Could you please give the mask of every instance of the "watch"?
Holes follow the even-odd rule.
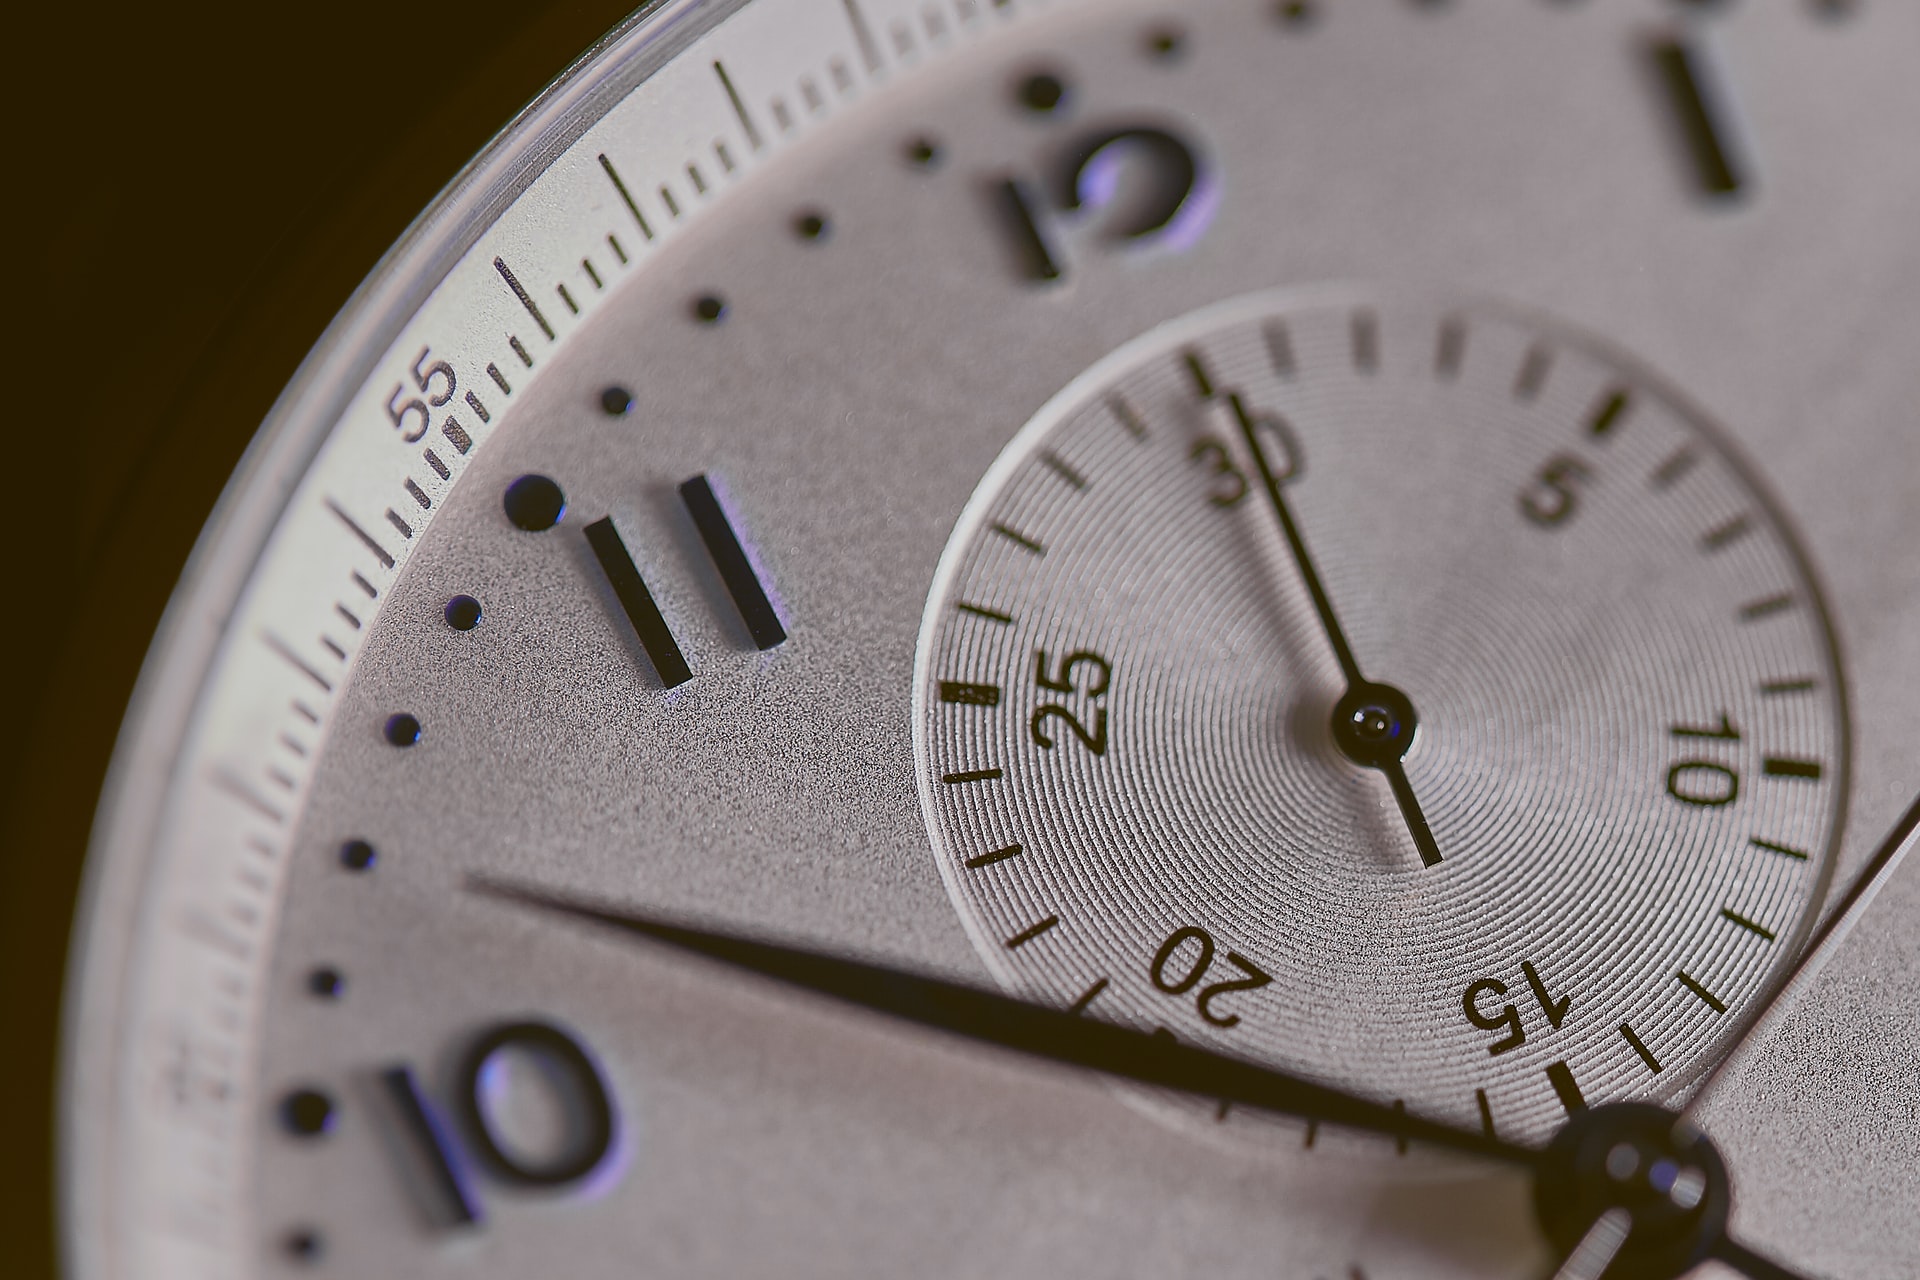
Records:
[[[1920,17],[1892,4],[1254,0],[670,0],[636,12],[555,79],[427,207],[312,345],[214,507],[149,652],[98,804],[67,980],[58,1119],[63,1264],[73,1277],[1192,1274],[1318,1278],[1903,1276],[1920,1264],[1912,1082],[1920,1057],[1914,626],[1920,619],[1920,457],[1908,438],[1920,293],[1909,59]]]

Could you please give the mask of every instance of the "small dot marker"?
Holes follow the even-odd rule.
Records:
[[[370,843],[362,839],[354,839],[343,844],[339,853],[341,864],[351,871],[362,872],[372,869],[377,861],[377,852]]]
[[[476,598],[463,594],[452,597],[447,603],[443,612],[447,626],[459,631],[470,631],[478,625],[482,618],[482,607]]]
[[[383,730],[385,738],[391,745],[403,748],[412,746],[418,743],[423,733],[422,726],[415,716],[405,713],[399,713],[389,717],[385,723]]]
[[[325,1093],[312,1089],[301,1089],[290,1093],[283,1099],[280,1109],[281,1121],[290,1132],[303,1137],[316,1137],[331,1130],[335,1114],[334,1103]]]
[[[693,314],[700,322],[714,325],[724,318],[727,313],[727,306],[724,300],[716,295],[708,294],[697,298],[693,305]]]
[[[612,385],[605,388],[600,395],[600,405],[605,414],[616,417],[623,416],[629,412],[633,403],[632,393],[624,387]]]
[[[1030,75],[1020,86],[1018,96],[1020,103],[1030,111],[1040,114],[1051,113],[1060,107],[1067,98],[1067,88],[1060,78],[1047,71]]]
[[[509,519],[516,527],[529,532],[539,532],[553,527],[563,517],[566,507],[564,494],[554,481],[544,475],[528,474],[518,478],[508,486],[503,496],[503,507]]]

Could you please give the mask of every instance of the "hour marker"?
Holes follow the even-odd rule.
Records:
[[[1725,1013],[1727,1008],[1724,1002],[1707,989],[1696,979],[1684,971],[1679,971],[1676,975],[1677,980],[1691,991],[1717,1013]]]
[[[1622,1023],[1619,1029],[1622,1036],[1652,1072],[1659,1073],[1663,1070],[1662,1064],[1657,1060],[1640,1037],[1629,1024]]]
[[[954,681],[940,681],[938,687],[939,700],[943,703],[969,706],[994,707],[1000,704],[1001,691],[998,685],[970,683]]]
[[[1766,757],[1763,762],[1763,771],[1767,776],[1818,780],[1822,777],[1822,764],[1817,761],[1780,757]]]
[[[1714,66],[1698,43],[1675,40],[1657,43],[1652,50],[1702,191],[1711,196],[1731,196],[1739,191],[1743,182],[1732,148],[1726,110]]]
[[[956,785],[984,781],[997,780],[1003,777],[1003,770],[996,767],[976,770],[951,772],[942,775],[942,782],[949,785]]]
[[[1361,373],[1370,374],[1376,371],[1379,363],[1379,347],[1377,318],[1372,311],[1363,309],[1353,313],[1350,324],[1353,365]]]
[[[1045,549],[1042,544],[1013,530],[1003,523],[996,522],[990,525],[991,530],[1026,550],[1036,555],[1044,555]]]
[[[1129,403],[1117,394],[1109,397],[1107,403],[1110,410],[1118,421],[1137,439],[1145,439],[1148,433],[1146,425]]]
[[[1775,934],[1771,931],[1729,908],[1722,908],[1720,913],[1723,918],[1755,934],[1765,940],[1770,942],[1775,939]]]
[[[1038,455],[1040,461],[1051,471],[1075,490],[1083,490],[1087,488],[1087,480],[1056,453],[1050,450],[1043,450]]]
[[[787,634],[765,589],[707,477],[703,473],[683,483],[678,491],[756,647],[764,651],[785,642]]]
[[[1763,695],[1774,696],[1814,691],[1817,687],[1817,681],[1812,678],[1794,678],[1768,681],[1759,685],[1759,690]]]
[[[1051,915],[1032,925],[1005,941],[1006,949],[1016,949],[1044,934],[1056,926],[1059,922],[1057,915]]]
[[[1704,552],[1711,552],[1722,550],[1751,531],[1751,521],[1743,512],[1701,536],[1701,547]]]
[[[1785,845],[1758,837],[1750,837],[1749,842],[1752,846],[1758,848],[1796,860],[1806,861],[1810,858],[1807,853]]]
[[[1435,374],[1445,380],[1453,380],[1458,374],[1462,363],[1467,334],[1466,322],[1458,317],[1449,317],[1440,322],[1435,359]]]
[[[1497,1138],[1493,1117],[1488,1097],[1484,1089],[1475,1089],[1475,1096],[1484,1135],[1492,1141]]]
[[[1657,490],[1665,490],[1675,484],[1697,464],[1698,456],[1691,446],[1684,446],[1673,454],[1652,473],[1649,480],[1650,485]]]
[[[1092,1003],[1110,984],[1108,978],[1103,977],[1096,980],[1069,1008],[1069,1012],[1077,1015],[1083,1013]]]
[[[1605,437],[1617,428],[1630,404],[1629,394],[1624,390],[1615,389],[1609,392],[1596,406],[1588,422],[1588,434],[1597,437]]]
[[[1201,399],[1211,399],[1214,394],[1214,387],[1212,379],[1200,355],[1196,352],[1189,351],[1183,354],[1183,363],[1193,384],[1196,395]]]
[[[1022,846],[1015,844],[998,849],[975,855],[965,860],[964,866],[971,870],[978,870],[1018,856],[1022,853]]]
[[[1276,374],[1282,378],[1293,377],[1296,365],[1288,327],[1282,320],[1272,320],[1265,325],[1263,332],[1271,366]]]
[[[663,685],[672,688],[691,680],[692,672],[643,579],[609,517],[605,517],[586,526],[585,536]]]
[[[1551,350],[1536,343],[1528,348],[1516,377],[1513,393],[1516,398],[1525,401],[1535,400],[1543,388],[1551,368],[1553,356]]]
[[[450,1225],[475,1223],[481,1216],[480,1206],[463,1179],[450,1147],[451,1138],[429,1107],[410,1067],[401,1064],[382,1071],[379,1077],[390,1104],[419,1155],[439,1203],[432,1207],[436,1215],[445,1215]]]
[[[1013,620],[1012,616],[1006,613],[985,607],[963,602],[959,602],[954,605],[956,610],[980,617],[999,624],[1011,624]]]
[[[1586,1109],[1584,1098],[1567,1063],[1563,1060],[1547,1065],[1546,1074],[1561,1103],[1570,1116]]]
[[[1787,592],[1753,601],[1741,607],[1740,616],[1743,621],[1752,622],[1790,608],[1796,603],[1794,597]]]

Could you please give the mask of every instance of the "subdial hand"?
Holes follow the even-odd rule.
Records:
[[[1258,425],[1236,392],[1225,395],[1259,472],[1264,489],[1348,687],[1333,709],[1331,729],[1335,742],[1351,761],[1384,773],[1424,866],[1440,864],[1442,855],[1401,761],[1414,740],[1419,720],[1409,697],[1397,687],[1368,680],[1357,662],[1299,528],[1283,495],[1282,483],[1263,444]]]
[[[971,1040],[1141,1083],[1253,1108],[1426,1143],[1531,1169],[1541,1160],[1540,1152],[1401,1110],[1274,1069],[1077,1014],[905,970],[703,928],[551,894],[547,891],[474,877],[469,887],[499,898],[620,929],[840,1001]]]

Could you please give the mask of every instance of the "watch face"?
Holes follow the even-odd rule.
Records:
[[[1048,0],[687,0],[649,6],[562,75],[424,213],[315,344],[214,511],[149,656],[99,809],[69,980],[60,1126],[64,1258],[74,1277],[1205,1274],[1400,1279],[1904,1274],[1917,1268],[1920,873],[1902,870],[1920,731],[1920,463],[1908,417],[1920,399],[1916,11],[1895,5]]]

